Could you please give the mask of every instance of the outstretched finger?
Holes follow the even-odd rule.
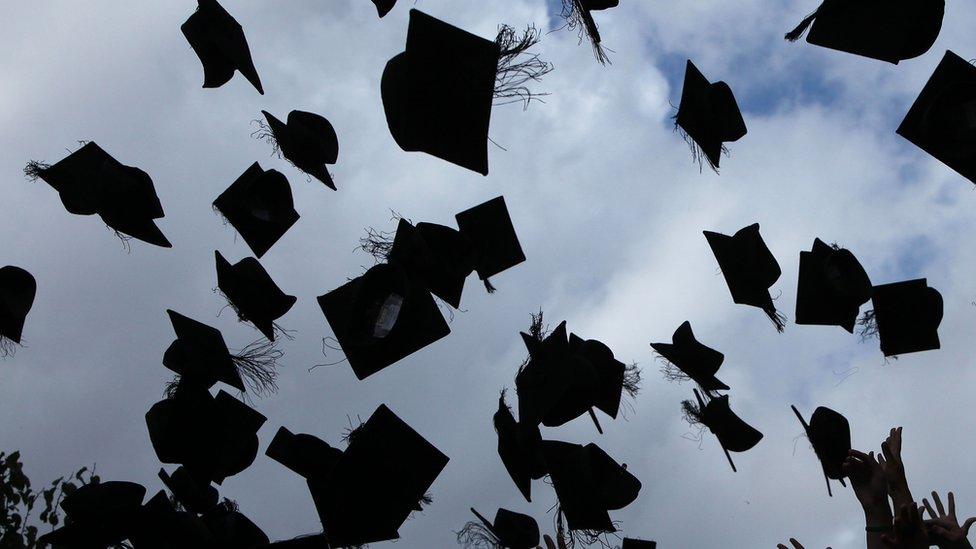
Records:
[[[804,548],[796,539],[792,538],[791,537],[789,541],[790,541],[794,548],[795,549],[804,549]]]
[[[937,515],[927,499],[923,498],[922,502],[924,507],[928,512],[930,516],[934,519],[939,519],[941,515]]]
[[[953,521],[957,521],[956,514],[954,495],[952,491],[948,491],[948,515]]]
[[[552,539],[548,534],[544,534],[543,538],[546,545],[547,549],[557,549]]]
[[[890,442],[891,438],[890,438],[882,442],[881,446],[882,452],[879,456],[879,460],[884,459],[888,461],[894,461],[895,459],[892,454],[891,446]],[[880,456],[883,455],[883,458]]]
[[[933,491],[932,494],[933,500],[937,510],[939,512],[939,516],[946,516],[945,510],[940,498],[937,492]]]
[[[976,517],[969,517],[961,527],[964,534],[968,536],[968,533],[971,526],[975,523],[976,523]]]

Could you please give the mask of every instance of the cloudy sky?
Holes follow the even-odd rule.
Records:
[[[863,547],[863,518],[850,489],[827,498],[819,466],[788,406],[810,413],[823,404],[850,418],[855,447],[876,450],[890,426],[904,425],[906,467],[916,495],[955,489],[961,515],[976,514],[976,444],[970,422],[976,249],[968,244],[975,222],[973,185],[893,133],[947,48],[968,59],[976,49],[970,26],[976,6],[949,2],[941,37],[927,54],[896,66],[781,39],[815,4],[788,0],[629,1],[597,16],[614,64],[603,68],[569,31],[546,34],[539,50],[556,68],[538,88],[552,94],[524,111],[517,104],[494,109],[491,136],[490,175],[486,178],[425,155],[400,151],[386,128],[378,82],[386,60],[403,50],[410,0],[404,0],[382,21],[368,0],[226,0],[224,4],[244,26],[267,93],[263,98],[239,75],[219,90],[202,90],[202,68],[178,29],[196,2],[42,1],[8,3],[0,40],[0,175],[0,263],[22,266],[35,274],[39,290],[25,330],[26,347],[0,364],[0,450],[20,449],[36,484],[95,462],[100,476],[160,487],[143,417],[170,376],[160,358],[174,336],[164,309],[171,308],[220,328],[231,346],[243,346],[259,334],[226,314],[218,317],[213,251],[235,262],[251,251],[211,210],[211,201],[254,161],[288,174],[302,218],[261,261],[281,287],[300,301],[281,322],[299,333],[288,343],[277,395],[254,402],[269,419],[260,433],[263,451],[250,469],[226,481],[221,490],[275,540],[321,530],[303,480],[262,455],[279,425],[338,444],[342,431],[384,402],[452,459],[433,487],[434,505],[404,524],[397,547],[450,547],[471,506],[490,514],[499,506],[532,514],[549,531],[555,495],[539,482],[533,504],[525,504],[497,457],[491,421],[499,389],[510,386],[524,352],[518,333],[541,306],[552,323],[566,318],[571,331],[607,342],[621,360],[644,365],[645,385],[624,419],[606,420],[602,437],[585,417],[543,434],[548,438],[599,444],[643,481],[638,501],[613,515],[626,535],[658,540],[662,547],[771,547],[793,535],[811,547]],[[355,248],[366,226],[392,229],[391,208],[414,220],[452,224],[455,212],[504,194],[529,261],[493,279],[499,291],[489,297],[472,278],[447,338],[362,382],[344,364],[307,371],[310,366],[342,357],[321,355],[321,338],[332,335],[314,299],[373,263]],[[925,276],[946,298],[941,350],[885,362],[877,347],[837,328],[792,325],[779,335],[760,310],[734,305],[701,230],[730,233],[756,221],[782,268],[776,306],[792,317],[799,252],[819,237],[852,249],[877,284]],[[68,215],[50,186],[24,181],[20,170],[29,159],[59,160],[81,140],[94,140],[121,161],[150,173],[167,214],[160,225],[175,247],[163,250],[134,241],[129,254],[97,218]],[[726,353],[721,378],[732,387],[732,408],[766,435],[756,449],[734,456],[740,472],[731,472],[714,437],[690,442],[678,405],[692,388],[663,381],[648,344],[666,340],[683,320],[690,320],[700,340]],[[670,122],[688,57],[711,79],[730,83],[750,130],[723,161],[721,175],[697,169]],[[333,123],[341,140],[335,192],[305,178],[250,135],[262,108],[281,116],[296,108],[321,113]],[[485,37],[493,37],[498,24],[556,26],[553,0],[418,0],[415,7]]]

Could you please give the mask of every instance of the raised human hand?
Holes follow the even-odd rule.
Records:
[[[969,529],[976,521],[976,517],[970,517],[960,527],[956,514],[954,495],[950,490],[948,494],[948,513],[945,509],[937,492],[933,491],[931,495],[936,508],[931,505],[927,499],[923,499],[924,507],[932,518],[924,521],[931,541],[933,543],[942,549],[973,549],[967,538]]]
[[[873,451],[867,454],[851,449],[842,466],[843,471],[850,479],[853,490],[868,518],[876,517],[881,518],[886,517],[890,521],[891,511],[888,505],[888,486],[884,471]]]
[[[930,545],[927,529],[922,521],[919,509],[915,504],[911,503],[900,507],[897,515],[894,519],[892,533],[882,535],[881,539],[885,547],[892,549],[927,549]]]
[[[904,505],[912,504],[914,500],[908,486],[904,465],[901,457],[902,439],[902,427],[891,428],[888,438],[882,442],[882,453],[878,456],[878,460],[884,472],[888,485],[888,492],[892,500],[893,507],[897,509]]]

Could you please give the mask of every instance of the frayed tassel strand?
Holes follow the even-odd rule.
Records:
[[[178,391],[180,387],[181,377],[178,373],[173,379],[165,383],[164,388],[163,394],[166,399],[171,399],[175,398]]]
[[[663,363],[660,369],[661,373],[666,380],[672,382],[679,382],[679,383],[690,380],[690,377],[682,370],[659,354],[655,353],[657,359]]]
[[[776,328],[777,332],[782,333],[784,332],[787,319],[783,314],[778,312],[775,308],[763,309],[772,322]]]
[[[498,63],[493,97],[496,105],[522,102],[525,110],[532,100],[538,100],[549,93],[536,93],[529,89],[528,84],[541,81],[542,77],[553,70],[553,64],[543,60],[535,53],[528,54],[528,50],[540,41],[542,33],[533,25],[527,26],[521,34],[512,27],[502,24],[495,39],[501,50]]]
[[[50,164],[45,163],[33,160],[30,160],[23,170],[25,177],[31,182],[35,182],[38,178],[42,178],[45,171],[51,168]]]
[[[282,156],[280,147],[270,127],[265,120],[257,119],[252,120],[252,124],[256,124],[259,128],[251,133],[251,137],[257,139],[264,141],[269,145],[272,146],[272,155],[281,158]]]
[[[580,44],[584,39],[590,42],[597,61],[603,65],[612,64],[605,48],[601,44],[601,38],[597,25],[590,15],[584,10],[578,0],[562,0],[562,6],[560,17],[566,21],[563,27],[577,32]]]
[[[283,352],[277,348],[275,343],[262,338],[253,342],[236,354],[232,355],[232,359],[242,377],[254,393],[260,396],[269,395],[276,392],[278,388],[276,382],[278,362],[283,356]]]
[[[791,31],[785,34],[784,38],[788,41],[793,42],[799,40],[813,22],[816,17],[817,17],[819,9],[801,21],[799,25]]]
[[[702,420],[702,411],[699,406],[690,400],[683,400],[681,404],[682,409],[683,419],[690,425],[694,427],[703,425]]]
[[[483,280],[484,285],[488,293],[491,294],[495,293],[497,290],[491,283],[489,279],[488,280],[487,278]]]
[[[868,310],[857,320],[857,324],[860,328],[859,333],[862,342],[878,338],[879,334],[875,312],[874,310]]]
[[[464,549],[504,549],[498,538],[494,536],[486,526],[479,522],[472,521],[465,524],[461,530],[456,532],[458,544]]]
[[[674,121],[674,131],[679,134],[686,143],[689,148],[693,163],[698,164],[700,173],[703,169],[703,166],[707,163],[716,174],[720,173],[719,167],[705,154],[691,136],[682,128],[678,125],[677,120],[678,114],[676,113],[671,117]],[[728,149],[723,146],[722,153],[727,156],[729,155]]]
[[[361,250],[372,256],[377,263],[381,263],[387,261],[391,250],[392,250],[395,233],[386,231],[379,231],[371,227],[366,229],[366,235],[360,239],[360,244],[357,249]]]
[[[635,398],[640,389],[641,377],[641,371],[637,364],[633,363],[625,367],[622,388],[625,393],[632,398]]]

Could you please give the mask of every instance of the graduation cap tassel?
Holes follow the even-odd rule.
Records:
[[[857,324],[860,328],[859,333],[862,342],[875,338],[879,336],[875,312],[874,310],[868,310],[857,320]]]
[[[777,332],[782,333],[784,332],[787,318],[783,314],[778,312],[775,308],[763,309],[767,315],[776,327]]]
[[[784,38],[788,41],[794,42],[800,39],[810,25],[811,25],[818,14],[819,8],[818,10],[809,15],[799,23],[799,25],[791,31],[785,34]]]
[[[690,135],[677,124],[678,114],[676,111],[672,116],[674,123],[674,131],[679,134],[689,147],[693,163],[697,163],[701,172],[706,161],[710,167],[717,175],[720,169],[702,151],[698,145]]]
[[[538,54],[528,54],[528,50],[540,41],[541,33],[534,25],[530,25],[520,34],[510,25],[501,25],[495,40],[501,50],[498,62],[493,96],[496,105],[522,101],[525,109],[531,101],[548,93],[534,93],[528,88],[528,83],[540,81],[542,77],[553,70],[553,65],[541,59]]]
[[[277,391],[277,385],[275,380],[277,376],[278,360],[282,358],[283,352],[277,348],[275,343],[264,339],[260,339],[250,344],[238,353],[231,356],[233,361],[239,372],[254,392],[259,395],[267,395]]]
[[[589,415],[595,426],[599,434],[604,434],[602,428],[594,411],[592,407],[588,409]]]
[[[457,541],[460,546],[465,549],[503,549],[503,547],[498,539],[489,531],[485,525],[479,522],[468,521],[460,531],[456,532]]]
[[[39,161],[32,160],[28,162],[23,171],[24,175],[29,181],[33,182],[42,176],[45,171],[51,167],[52,165]]]
[[[493,286],[488,278],[487,278],[483,280],[484,285],[488,293],[491,294],[495,293],[498,290]]]
[[[371,227],[366,229],[366,235],[360,239],[360,245],[358,249],[362,250],[373,257],[376,262],[381,263],[387,261],[388,257],[393,246],[393,242],[394,234],[386,231],[379,231]]]
[[[259,128],[251,133],[251,137],[257,139],[264,141],[269,145],[272,146],[272,155],[281,158],[281,150],[273,132],[265,120],[260,119],[252,120],[252,124],[256,124]]]
[[[599,62],[604,65],[610,63],[610,59],[601,45],[601,37],[597,25],[587,10],[580,4],[579,0],[562,0],[562,6],[560,17],[566,21],[565,28],[577,31],[580,43],[585,39],[590,42],[594,50],[594,54]]]
[[[163,392],[166,399],[174,399],[180,387],[181,377],[178,373],[173,379],[165,383]]]
[[[641,371],[637,364],[633,363],[625,367],[624,376],[622,386],[622,390],[628,394],[632,398],[636,397],[640,389],[641,377]]]

